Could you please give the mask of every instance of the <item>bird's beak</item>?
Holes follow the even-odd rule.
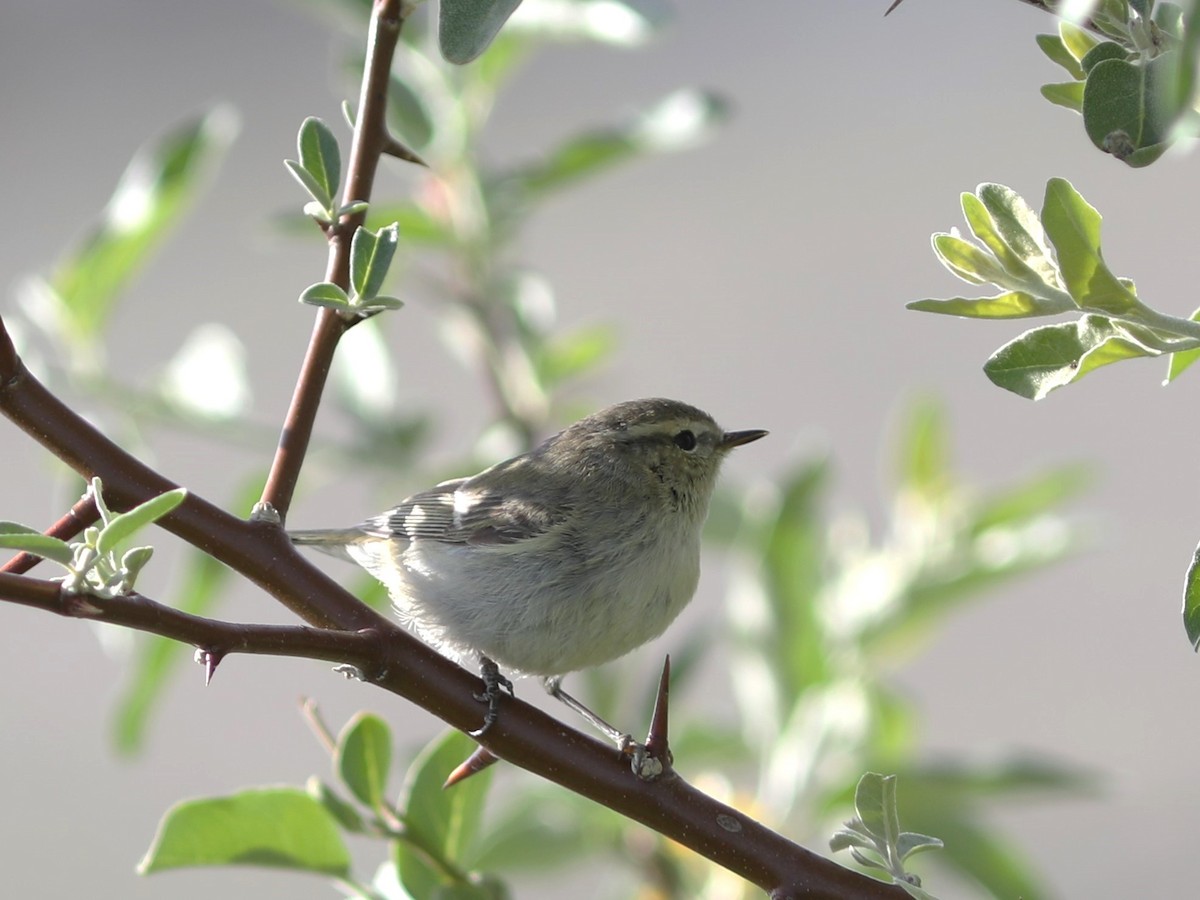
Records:
[[[757,440],[767,435],[768,431],[760,429],[747,430],[730,432],[725,432],[718,446],[720,450],[728,450]]]

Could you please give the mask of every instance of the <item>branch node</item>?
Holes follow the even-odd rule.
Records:
[[[250,514],[249,521],[255,523],[263,523],[273,525],[278,525],[282,524],[282,519],[279,513],[271,503],[261,500],[255,503]]]

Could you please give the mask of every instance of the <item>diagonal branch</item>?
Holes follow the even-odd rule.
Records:
[[[393,144],[386,125],[386,100],[392,62],[404,19],[412,7],[400,0],[374,0],[367,46],[367,55],[342,202],[369,201],[379,161]],[[277,449],[260,502],[286,519],[308,446],[332,360],[341,337],[358,319],[346,319],[334,311],[319,308],[310,341],[283,426]],[[365,211],[346,216],[328,230],[329,254],[325,279],[348,290],[350,283],[350,251],[353,234],[365,219]]]
[[[738,811],[702,794],[671,770],[652,783],[635,777],[610,745],[564,728],[558,720],[514,698],[506,698],[503,713],[482,742],[490,752],[646,825],[764,888],[775,898],[904,898],[902,889],[850,871],[791,842]],[[216,621],[184,613],[137,594],[104,599],[63,593],[59,584],[0,572],[0,599],[62,615],[121,625],[189,643],[217,657],[242,653],[308,658],[352,664],[370,682],[433,710],[451,725],[465,731],[477,726],[483,710],[475,697],[480,681],[403,632],[397,641],[389,628],[353,632],[293,626],[250,625]]]

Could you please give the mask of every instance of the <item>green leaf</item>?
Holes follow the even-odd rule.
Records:
[[[1094,145],[1127,163],[1145,165],[1145,154],[1134,160],[1135,151],[1165,143],[1172,123],[1162,115],[1164,111],[1159,99],[1161,77],[1165,74],[1162,57],[1146,62],[1131,63],[1122,59],[1107,59],[1095,64],[1087,79],[1082,110],[1086,132]],[[1161,149],[1154,156],[1161,155]]]
[[[1082,113],[1083,100],[1085,88],[1085,82],[1068,82],[1064,83],[1054,83],[1043,85],[1040,90],[1043,97],[1051,103],[1070,109],[1078,113]]]
[[[976,195],[969,193],[962,193],[961,200],[964,216],[973,234],[996,258],[1007,273],[1017,279],[1039,282],[1043,279],[1026,263],[1023,255],[1025,248],[1020,252],[1009,245],[999,230],[986,204]],[[987,185],[980,185],[981,190]]]
[[[313,776],[306,783],[306,792],[320,803],[334,818],[343,830],[353,833],[366,833],[367,829],[366,825],[356,806],[341,797],[328,785]]]
[[[422,886],[427,888],[431,879],[444,885],[453,880],[430,866],[430,858],[441,862],[443,873],[446,866],[461,870],[469,869],[484,802],[493,770],[485,770],[447,790],[443,785],[450,772],[468,757],[477,745],[463,734],[451,730],[428,745],[410,767],[399,807],[413,843],[421,848],[421,853],[402,843],[397,849],[396,861],[402,882],[413,896],[423,896]]]
[[[163,817],[149,851],[138,866],[139,873],[146,874],[184,867],[219,865],[251,865],[309,871],[332,876],[347,876],[351,860],[334,819],[318,801],[295,787],[252,788],[229,796],[188,800],[174,805]]]
[[[1059,268],[1069,294],[1081,307],[1121,315],[1142,309],[1135,294],[1108,269],[1101,255],[1100,229],[1102,218],[1065,179],[1055,178],[1048,181],[1042,213],[1042,222],[1050,241],[1056,249]]]
[[[1013,291],[989,297],[973,298],[923,299],[906,303],[906,309],[970,318],[993,319],[1009,319],[1045,316],[1058,314],[1063,310],[1042,299],[1021,291]]]
[[[1173,381],[1200,358],[1200,349],[1172,353],[1168,358],[1168,372],[1163,384],[1168,384]],[[1200,321],[1200,307],[1189,316],[1191,321]]]
[[[933,497],[942,494],[948,487],[953,473],[948,426],[943,405],[930,398],[923,398],[912,403],[904,410],[900,427],[901,434],[897,443],[898,481],[902,487]]]
[[[289,159],[284,161],[285,166],[301,186],[313,199],[311,203],[306,203],[303,208],[305,215],[323,222],[332,221],[333,217],[332,198],[327,197],[319,180],[305,169],[300,163]]]
[[[1098,38],[1081,28],[1066,21],[1060,21],[1059,26],[1059,34],[1065,49],[1077,61],[1081,61],[1091,49],[1099,43]]]
[[[1026,332],[1002,347],[989,359],[984,368],[987,377],[999,386],[1029,399],[1041,399],[1054,389],[1076,381],[1099,367],[1126,359],[1142,356],[1158,356],[1159,352],[1137,342],[1126,332],[1104,316],[1085,315],[1076,322],[1042,326]]]
[[[546,341],[536,348],[534,363],[538,373],[539,380],[547,389],[552,388],[592,370],[612,354],[617,342],[616,333],[610,324],[600,324],[580,328],[572,332]]]
[[[340,153],[337,140],[331,130],[319,118],[307,117],[302,124],[298,136],[298,149],[301,167],[308,172],[319,187],[320,193],[312,196],[328,208],[332,208],[340,180]]]
[[[350,298],[341,287],[331,282],[321,282],[308,286],[299,297],[299,302],[311,305],[335,309],[348,309],[350,305]]]
[[[94,336],[106,322],[116,300],[174,224],[180,219],[210,170],[224,152],[237,130],[236,116],[226,107],[218,107],[199,117],[187,121],[139,149],[130,162],[107,205],[101,219],[84,240],[81,247],[59,265],[49,282],[60,303],[68,327],[76,336]]]
[[[572,138],[540,160],[499,179],[502,188],[517,188],[519,197],[537,196],[574,184],[642,154],[674,152],[692,147],[707,137],[728,114],[728,105],[715,94],[696,90],[679,90],[665,97],[648,109],[635,121],[625,125],[590,131]]]
[[[823,626],[816,604],[826,580],[826,525],[822,516],[822,502],[828,481],[828,463],[823,459],[801,465],[781,482],[782,494],[778,510],[761,540],[753,543],[761,548],[763,571],[771,612],[762,631],[745,635],[760,660],[766,661],[775,672],[782,691],[784,708],[790,709],[803,691],[826,677],[829,664]]]
[[[434,123],[422,94],[414,89],[402,78],[393,72],[390,81],[388,95],[388,107],[396,134],[409,146],[415,149],[423,148],[428,145],[434,134]],[[359,65],[358,72],[363,70]]]
[[[171,512],[183,502],[187,495],[186,488],[177,488],[159,495],[122,514],[115,516],[101,529],[96,546],[97,552],[102,554],[110,552],[123,541],[153,522]]]
[[[71,547],[64,541],[41,533],[31,528],[12,522],[0,521],[0,547],[29,553],[63,565],[69,565],[74,560],[74,553]]]
[[[1003,185],[992,183],[983,183],[977,187],[976,194],[991,216],[995,227],[1006,244],[1045,285],[1055,288],[1062,288],[1058,266],[1054,259],[1039,217],[1023,198],[1011,189]]]
[[[1198,546],[1186,574],[1185,583],[1183,609],[1183,616],[1186,634],[1194,650],[1200,650],[1200,546]]]
[[[1052,34],[1038,34],[1035,39],[1039,47],[1049,59],[1067,70],[1073,79],[1078,81],[1083,79],[1083,71],[1078,60],[1072,55],[1065,45],[1061,36]]]
[[[1086,466],[1066,465],[1035,474],[1027,480],[985,495],[977,501],[971,513],[970,532],[976,535],[995,527],[1018,527],[1042,515],[1050,513],[1066,502],[1081,495],[1095,480],[1093,472]]]
[[[113,711],[112,723],[113,737],[117,751],[124,755],[130,755],[140,750],[144,744],[151,715],[169,685],[171,673],[190,654],[191,648],[177,641],[146,634],[138,642],[131,661],[129,679]],[[230,570],[218,561],[199,551],[193,551],[188,557],[181,579],[181,592],[174,605],[183,612],[199,616],[207,615],[214,606],[230,576]]]
[[[379,809],[383,803],[392,756],[391,730],[382,719],[370,713],[360,712],[349,721],[339,736],[335,758],[338,774],[357,799],[365,805],[373,809]]]
[[[387,274],[398,243],[398,226],[394,223],[373,233],[361,227],[355,231],[351,247],[351,282],[356,300],[367,301],[376,297]]]
[[[868,831],[889,846],[893,846],[900,833],[898,814],[896,802],[896,775],[883,776],[877,773],[866,773],[860,779],[856,788],[854,803],[856,814]]]
[[[1080,62],[1080,66],[1085,75],[1091,72],[1098,63],[1112,59],[1125,60],[1128,54],[1123,46],[1111,41],[1105,41],[1098,44],[1088,51]]]
[[[454,64],[465,64],[477,58],[489,45],[507,20],[520,4],[521,0],[441,0],[438,27],[439,47],[445,59]]]
[[[993,256],[969,241],[950,233],[935,233],[932,238],[932,244],[935,254],[943,265],[961,279],[975,284],[998,283],[1005,280],[1004,270]]]

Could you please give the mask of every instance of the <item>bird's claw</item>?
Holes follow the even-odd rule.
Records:
[[[511,696],[515,695],[512,681],[500,673],[498,666],[490,659],[484,658],[481,664],[481,677],[484,683],[484,691],[472,695],[479,702],[487,703],[488,707],[481,727],[468,733],[471,738],[481,738],[498,719],[499,703],[500,698],[505,690]]]

